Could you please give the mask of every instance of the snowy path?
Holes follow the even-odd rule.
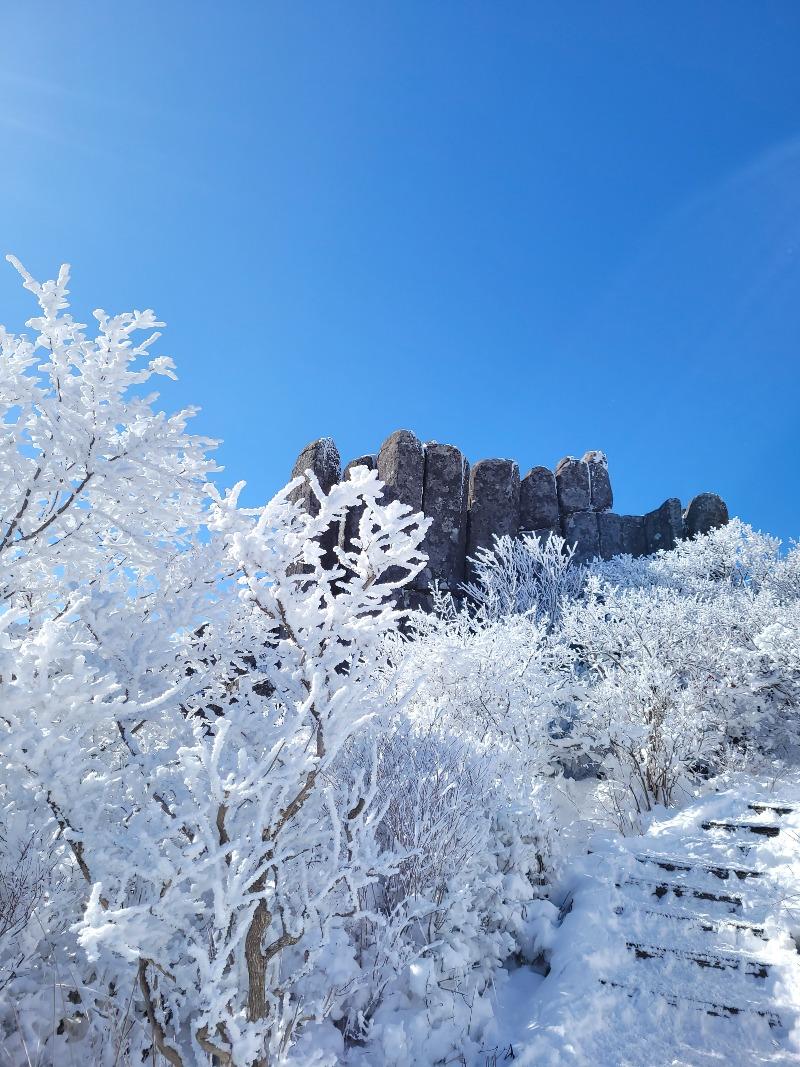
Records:
[[[536,983],[524,969],[514,974],[500,996],[500,1051],[492,1063],[511,1062],[512,1047],[514,1067],[584,1063],[599,1067],[660,1067],[664,1065],[800,1064],[800,950],[792,936],[800,936],[800,791],[777,796],[747,796],[734,792],[716,795],[657,823],[642,837],[603,843],[587,859],[576,882],[554,945],[550,975]]]

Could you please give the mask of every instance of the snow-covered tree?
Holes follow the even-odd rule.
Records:
[[[158,325],[151,311],[110,317],[98,311],[99,332],[92,338],[65,312],[68,272],[63,268],[57,282],[40,285],[22,271],[41,307],[32,340],[3,333],[1,516],[0,754],[5,825],[24,816],[42,837],[68,889],[47,897],[44,919],[52,952],[35,960],[6,943],[6,1004],[13,1000],[16,1038],[24,1044],[80,1038],[98,1064],[152,1045],[171,1064],[219,1062],[246,1065],[266,1063],[286,1050],[299,1027],[324,1017],[334,1002],[335,984],[318,982],[364,887],[394,870],[392,855],[375,844],[375,776],[369,767],[354,777],[340,768],[342,749],[383,707],[375,661],[385,632],[398,626],[393,593],[424,565],[418,550],[426,523],[397,502],[382,506],[377,475],[362,468],[326,496],[308,474],[321,505],[314,517],[290,499],[294,481],[264,508],[240,509],[238,488],[222,497],[208,487],[210,442],[186,434],[187,411],[168,419],[139,388],[155,373],[171,373],[170,361],[158,358],[138,367],[154,337],[135,345],[134,331]],[[359,539],[332,570],[323,568],[319,541],[353,506],[360,510]],[[29,903],[6,905],[5,941],[19,933],[19,908],[35,908],[42,878],[34,877]],[[59,992],[57,1007],[47,1011],[48,967]],[[16,841],[3,840],[6,864],[14,861]],[[81,947],[69,942],[73,924]]]

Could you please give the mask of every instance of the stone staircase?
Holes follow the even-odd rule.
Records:
[[[542,999],[530,1028],[531,1042],[521,1052],[521,1064],[590,1062],[596,1067],[722,1064],[800,1063],[800,794],[790,802],[743,797],[734,794],[711,797],[676,815],[655,823],[642,837],[600,843],[589,857],[564,908],[550,974],[541,987]],[[562,1035],[558,1053],[555,1035]]]
[[[633,862],[650,873],[639,875],[631,873],[614,883],[619,899],[614,909],[624,934],[627,919],[634,918],[624,944],[641,971],[635,983],[600,977],[600,982],[631,996],[658,997],[671,1007],[685,1007],[722,1019],[753,1017],[763,1020],[776,1032],[786,1030],[771,981],[781,961],[765,957],[764,947],[787,932],[779,930],[767,931],[781,897],[770,890],[768,867],[759,867],[758,838],[775,839],[785,831],[780,821],[795,813],[793,808],[753,802],[746,806],[740,817],[699,821],[700,834],[687,839],[684,848],[671,854],[634,851]],[[731,845],[751,861],[747,866],[729,860]]]

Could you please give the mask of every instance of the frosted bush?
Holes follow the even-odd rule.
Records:
[[[515,544],[506,538],[481,555],[470,607],[460,611],[440,597],[436,616],[419,624],[419,648],[411,654],[415,715],[475,724],[477,737],[525,751],[534,775],[557,776],[561,773],[598,776],[597,792],[618,826],[635,829],[654,806],[678,802],[711,777],[733,766],[753,765],[776,758],[796,759],[798,739],[798,684],[791,654],[800,646],[795,618],[800,595],[797,548],[782,556],[778,542],[735,520],[728,526],[645,559],[623,557],[582,570],[569,584],[567,556],[548,554],[536,539]],[[540,576],[543,572],[558,596],[542,599]]]
[[[780,543],[777,539],[753,530],[750,526],[735,518],[730,523],[687,541],[680,541],[669,551],[661,550],[653,555],[635,559],[624,555],[605,562],[594,562],[591,570],[610,585],[643,587],[666,586],[684,592],[718,596],[724,586],[758,591],[764,583],[774,583],[787,568],[780,555]]]
[[[569,546],[561,536],[554,533],[545,538],[527,533],[516,539],[508,536],[496,537],[491,548],[479,548],[470,563],[473,579],[463,587],[471,603],[480,607],[488,618],[499,618],[516,613],[531,613],[551,626],[558,623],[564,601],[578,596],[583,584],[586,569],[575,561],[575,546]]]
[[[380,744],[378,774],[387,805],[379,833],[384,847],[401,859],[394,874],[364,891],[360,920],[359,963],[369,980],[351,1000],[347,1032],[369,1040],[369,1048],[383,1048],[387,1063],[403,1064],[411,1061],[398,1054],[398,1043],[424,1062],[445,1062],[477,1047],[492,1014],[489,1002],[484,1001],[502,964],[513,954],[532,960],[547,946],[556,910],[544,899],[550,858],[544,813],[531,794],[523,799],[497,772],[503,769],[469,741],[401,720]]]
[[[350,976],[329,966],[346,939],[345,922],[364,889],[397,867],[374,833],[382,809],[369,768],[356,777],[336,773],[343,747],[383,712],[377,661],[385,634],[399,625],[393,594],[424,565],[418,549],[427,523],[399,503],[379,504],[383,486],[363,467],[325,496],[309,475],[320,506],[314,517],[290,500],[295,481],[264,508],[241,509],[238,488],[222,497],[207,485],[210,442],[185,433],[189,411],[168,419],[139,388],[154,374],[173,372],[168,359],[145,359],[158,334],[136,343],[135,331],[159,325],[151,311],[111,317],[99,311],[95,338],[66,313],[67,270],[43,286],[21,271],[41,307],[32,341],[3,332],[0,412],[5,428],[0,504],[0,678],[4,827],[22,810],[53,857],[63,889],[42,900],[36,878],[10,882],[17,846],[8,840],[3,858],[7,916],[2,965],[7,978],[0,1018],[8,1053],[22,1063],[28,1047],[47,1048],[49,1057],[67,1055],[66,1045],[80,1043],[83,1058],[99,1063],[156,1053],[172,1064],[219,1062],[251,1066],[285,1055],[302,1029],[327,1017]],[[352,507],[360,512],[358,544],[325,571],[320,544]],[[45,934],[46,949],[9,963],[35,922]],[[42,996],[56,983],[56,1007],[43,1012]]]

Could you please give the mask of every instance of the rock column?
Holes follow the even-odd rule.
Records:
[[[723,499],[714,493],[704,493],[692,498],[683,516],[686,536],[692,538],[716,528],[726,525],[729,520],[728,508]]]
[[[622,552],[638,558],[646,554],[646,543],[644,517],[635,515],[623,515],[622,520]]]
[[[599,512],[609,511],[613,504],[613,493],[611,487],[606,455],[599,451],[591,451],[584,454],[583,462],[587,464],[589,471],[591,503],[592,510]]]
[[[566,456],[557,464],[555,471],[555,477],[557,488],[558,501],[562,522],[569,516],[575,513],[591,511],[591,488],[589,467],[587,463],[572,456]]]
[[[471,559],[479,548],[492,546],[494,538],[506,535],[517,536],[519,530],[520,512],[520,478],[517,463],[507,459],[486,459],[478,462],[472,469],[470,480],[467,555]]]
[[[551,533],[561,533],[561,519],[559,510],[556,480],[552,471],[545,467],[533,467],[522,480],[520,486],[520,531],[527,533],[532,532],[545,537]]]
[[[422,510],[432,521],[423,545],[423,550],[428,557],[428,565],[420,576],[420,582],[430,587],[437,580],[444,589],[455,592],[464,580],[466,547],[469,486],[469,465],[459,449],[451,445],[428,441],[425,447],[425,459]]]
[[[648,513],[644,517],[645,540],[647,553],[651,554],[661,549],[668,550],[673,548],[677,542],[683,538],[683,521],[680,501],[676,498],[669,498],[658,508]]]
[[[601,451],[589,451],[580,459],[569,456],[560,461],[555,472],[561,523],[565,539],[575,550],[575,562],[587,562],[596,557],[608,558],[622,550],[621,518],[609,512],[613,499],[606,457]]]
[[[327,494],[333,485],[338,483],[341,475],[340,458],[337,447],[331,438],[325,437],[309,443],[301,452],[292,469],[292,478],[304,475],[309,469],[315,475],[323,492]],[[319,503],[306,479],[302,484],[295,488],[290,495],[290,499],[301,504],[311,515],[319,514]],[[323,551],[323,564],[328,570],[337,564],[334,548],[337,543],[339,531],[331,527],[319,541]]]
[[[605,561],[626,551],[624,545],[624,517],[611,512],[602,512],[597,515],[599,540],[599,554]]]
[[[409,506],[414,513],[422,511],[425,462],[425,449],[417,436],[408,430],[402,429],[394,432],[382,443],[377,456],[376,467],[378,475],[385,485],[383,496],[386,502],[398,501]],[[386,574],[387,581],[399,581],[404,573],[400,568],[391,568]],[[414,581],[411,588],[416,590],[425,584],[421,573]],[[401,602],[412,603],[406,595],[399,597]]]
[[[328,493],[333,485],[338,483],[340,476],[340,455],[332,438],[324,437],[309,443],[300,453],[292,469],[291,478],[302,476],[309,470],[316,476],[324,493]],[[291,492],[291,499],[302,504],[313,516],[319,513],[319,504],[309,485],[306,481]]]
[[[378,453],[376,467],[379,478],[385,483],[384,498],[387,502],[397,500],[411,507],[412,511],[417,512],[422,509],[425,455],[423,446],[419,439],[409,430],[402,429],[394,432],[383,442]]]

